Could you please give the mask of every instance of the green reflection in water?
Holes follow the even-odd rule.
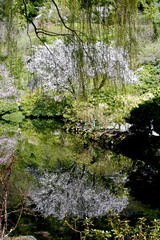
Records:
[[[37,120],[31,121],[29,120],[24,122],[11,131],[6,123],[5,128],[9,130],[8,136],[12,137],[17,143],[16,148],[16,156],[17,160],[14,165],[14,172],[13,176],[14,180],[22,183],[18,185],[24,192],[24,186],[26,186],[26,190],[25,192],[29,190],[30,186],[29,182],[33,182],[33,175],[30,175],[30,172],[37,172],[37,174],[43,174],[46,170],[51,173],[52,173],[58,170],[60,173],[70,171],[70,168],[75,164],[81,168],[85,167],[85,168],[88,173],[89,182],[91,177],[93,181],[98,181],[100,186],[103,181],[103,186],[110,189],[111,193],[121,196],[126,195],[126,189],[124,186],[127,180],[128,172],[131,168],[132,164],[131,160],[123,156],[105,150],[95,145],[86,145],[86,144],[81,136],[65,133],[60,125],[53,121],[41,121]],[[36,177],[34,181],[39,181]]]
[[[86,145],[82,137],[78,135],[74,135],[66,133],[62,130],[61,126],[57,126],[54,122],[48,121],[49,129],[47,126],[46,121],[41,122],[35,121],[34,122],[28,121],[24,123],[20,133],[20,137],[21,141],[18,150],[18,158],[22,163],[23,167],[29,171],[38,183],[40,183],[42,189],[47,187],[46,183],[42,184],[41,180],[45,175],[46,180],[53,178],[52,185],[57,186],[53,181],[57,182],[58,186],[58,179],[61,179],[60,196],[67,188],[71,188],[69,194],[73,195],[78,201],[82,202],[80,195],[74,195],[77,185],[73,184],[66,184],[67,179],[71,182],[78,182],[83,187],[79,190],[83,196],[87,188],[91,190],[87,193],[93,195],[87,198],[95,202],[95,195],[98,199],[97,205],[101,203],[103,197],[105,203],[105,193],[107,198],[108,193],[123,200],[126,199],[124,206],[127,204],[127,189],[124,187],[127,180],[128,172],[131,168],[132,164],[131,160],[121,155],[117,155],[109,151],[104,150],[97,146],[90,145]],[[65,206],[56,200],[57,208],[58,209]],[[46,198],[54,199],[54,190],[49,197],[47,193]],[[83,170],[85,168],[85,180],[78,177],[83,175]],[[58,215],[54,210],[49,213],[54,214],[58,217]],[[97,191],[101,192],[102,198],[97,195]],[[71,209],[65,214],[72,214]],[[102,212],[104,214],[108,211],[104,209]],[[34,201],[37,203],[41,201],[41,199]],[[83,215],[78,212],[78,217]],[[41,192],[40,186],[37,191]],[[77,173],[77,168],[81,169]],[[48,173],[47,178],[46,175],[46,170]],[[111,197],[108,197],[111,203]],[[97,215],[103,215],[97,212]],[[33,197],[33,193],[29,196]],[[60,216],[64,216],[62,212]],[[97,216],[95,212],[93,216]],[[109,193],[104,191],[109,190]],[[74,213],[76,216],[76,209]],[[91,216],[93,214],[87,213]],[[118,198],[117,201],[117,207],[118,205]],[[48,192],[50,192],[49,187]],[[94,208],[96,208],[95,204]]]
[[[109,193],[120,199],[124,199],[125,196],[128,197],[128,189],[124,188],[128,177],[132,169],[132,161],[122,155],[111,152],[111,151],[102,149],[97,145],[86,144],[81,136],[65,133],[60,125],[53,121],[41,121],[37,120],[31,121],[28,120],[18,125],[2,122],[0,129],[1,139],[7,139],[16,142],[15,146],[11,144],[16,154],[16,160],[12,166],[12,173],[9,182],[8,208],[19,211],[19,207],[22,202],[22,197],[27,197],[29,191],[36,193],[46,187],[47,189],[47,185],[43,185],[41,179],[47,172],[48,176],[47,180],[49,180],[57,174],[56,177],[61,179],[63,184],[61,191],[65,190],[64,186],[72,188],[74,194],[74,187],[71,185],[66,185],[64,184],[67,179],[76,182],[82,179],[76,177],[81,175],[84,168],[86,173],[86,181],[80,181],[84,188],[88,185],[89,191],[94,194],[90,195],[90,200],[95,201],[94,197],[96,196],[98,190],[107,195],[106,189],[109,189]],[[1,176],[7,164],[0,164]],[[133,206],[130,205],[131,211],[136,206],[134,202],[132,202]],[[1,148],[0,157],[5,155]],[[144,209],[142,206],[141,210],[143,213]],[[57,209],[59,208],[58,201],[57,203]],[[5,151],[7,155],[9,149]],[[51,198],[54,196],[50,193]],[[82,195],[84,194],[80,188]],[[96,186],[95,189],[91,187]],[[48,193],[50,190],[48,187]],[[91,207],[89,208],[93,211]],[[16,216],[18,217],[18,212]]]

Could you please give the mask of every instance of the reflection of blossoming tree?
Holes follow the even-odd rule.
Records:
[[[108,79],[113,79],[116,83],[122,81],[131,83],[136,81],[136,77],[133,72],[129,69],[129,65],[127,59],[127,55],[122,48],[114,48],[109,46],[102,42],[98,42],[95,44],[85,44],[81,46],[71,43],[66,45],[62,40],[57,40],[52,44],[48,46],[49,52],[45,46],[40,46],[35,49],[35,53],[32,58],[28,60],[27,67],[30,72],[34,74],[35,78],[32,80],[32,84],[40,85],[46,90],[56,90],[63,91],[67,90],[71,92],[76,96],[80,93],[83,93],[84,96],[87,91],[93,90],[99,89],[103,86]]]
[[[8,227],[8,214],[7,210],[8,194],[8,186],[11,173],[12,167],[12,166],[14,162],[15,157],[14,156],[10,156],[10,161],[11,161],[5,169],[1,175],[1,197],[0,195],[1,199],[0,214],[0,239],[2,239],[6,236]],[[9,231],[10,232],[13,230]]]
[[[10,138],[2,138],[1,136],[0,141],[0,190],[0,239],[3,239],[16,229],[22,214],[23,208],[23,207],[16,211],[20,212],[16,223],[11,226],[10,226],[9,222],[8,203],[9,203],[8,198],[10,186],[10,180],[12,172],[13,167],[15,163],[15,151],[16,141]]]
[[[119,213],[127,206],[128,200],[126,196],[117,196],[109,190],[105,183],[101,181],[96,181],[95,176],[89,172],[84,168],[74,166],[68,171],[63,171],[50,173],[46,172],[43,176],[40,177],[39,182],[37,189],[31,191],[30,196],[37,210],[41,212],[45,216],[53,215],[58,218],[62,219],[66,216],[77,216],[81,218],[86,217],[91,217],[104,216],[110,210],[114,212]]]

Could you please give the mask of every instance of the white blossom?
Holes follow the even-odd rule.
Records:
[[[132,70],[129,69],[129,65],[127,59],[127,55],[122,48],[114,48],[111,46],[109,46],[102,42],[98,42],[94,44],[84,44],[81,46],[71,43],[66,45],[62,40],[58,39],[52,44],[46,46],[39,46],[35,48],[35,53],[30,59],[27,64],[27,67],[30,72],[34,74],[38,84],[39,84],[47,90],[61,90],[63,91],[68,90],[72,92],[73,88],[77,91],[81,82],[81,78],[85,79],[89,77],[90,78],[94,78],[98,76],[105,76],[106,78],[115,79],[118,81],[122,80],[125,82],[133,83],[137,81],[137,78]]]
[[[59,219],[63,219],[67,216],[78,216],[78,218],[103,216],[107,214],[107,212],[111,211],[119,213],[127,206],[128,202],[127,196],[123,195],[117,196],[113,193],[106,186],[106,184],[101,181],[94,182],[92,178],[92,174],[89,174],[86,170],[81,172],[79,167],[70,169],[70,171],[58,171],[50,173],[46,171],[44,175],[38,178],[38,184],[37,188],[33,188],[30,192],[29,196],[31,197],[32,203],[36,206],[34,210],[39,211],[46,217],[52,215]]]

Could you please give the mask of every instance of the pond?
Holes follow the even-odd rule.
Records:
[[[0,166],[2,183],[1,190],[1,198],[3,203],[5,192],[7,192],[8,224],[6,231],[15,227],[18,218],[18,225],[13,233],[16,235],[30,235],[34,236],[38,239],[72,239],[72,229],[65,223],[70,220],[81,219],[91,218],[97,221],[102,220],[109,214],[117,214],[131,218],[138,216],[146,216],[151,218],[160,217],[160,195],[158,185],[160,178],[159,169],[160,161],[158,151],[152,155],[149,150],[145,159],[135,153],[138,146],[129,144],[128,143],[126,151],[118,151],[102,146],[95,142],[90,142],[81,135],[68,133],[64,131],[62,125],[51,120],[28,120],[19,124],[19,126],[1,121],[1,126],[0,130],[1,134],[0,140],[1,146],[0,151]],[[157,145],[158,137],[152,141],[152,148]],[[6,212],[4,205],[2,211]]]

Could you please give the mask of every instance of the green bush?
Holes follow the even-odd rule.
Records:
[[[18,123],[23,121],[24,117],[21,112],[14,112],[12,113],[3,115],[2,118],[4,120],[8,122],[11,122]]]
[[[60,115],[61,113],[61,104],[56,102],[55,101],[53,98],[46,96],[44,96],[37,100],[36,104],[33,109],[32,114],[32,116],[39,117],[54,117],[56,115]]]
[[[96,219],[94,224],[91,219],[86,218],[83,223],[83,230],[81,231],[74,229],[74,227],[66,221],[67,226],[71,228],[74,232],[79,232],[81,239],[91,240],[89,239],[104,240],[113,240],[111,239],[120,240],[128,239],[137,240],[156,240],[160,239],[160,220],[156,220],[150,221],[148,220],[144,217],[139,218],[133,222],[127,219],[121,219],[118,215],[114,215],[112,216],[108,216],[108,217],[105,221],[105,225],[98,226],[98,228],[95,227],[96,223]]]
[[[14,102],[8,102],[0,101],[0,114],[1,116],[5,114],[9,114],[17,111],[18,109],[18,105]]]
[[[142,69],[141,70],[138,75],[139,75],[140,85],[137,87],[140,88],[143,93],[149,92],[154,94],[155,96],[160,95],[160,63],[158,62],[154,63],[156,64],[147,64],[143,65]]]
[[[21,101],[20,103],[21,105],[22,110],[24,115],[28,117],[29,116],[31,116],[33,110],[37,100],[38,100],[39,96],[38,93],[33,93],[35,94],[29,94],[25,95],[25,96]]]
[[[56,97],[52,96],[44,95],[40,95],[37,93],[33,94],[27,94],[21,102],[21,105],[24,115],[28,117],[39,118],[48,118],[52,117],[61,116],[63,115],[63,111],[66,105],[67,105],[67,101],[66,98],[59,96],[57,100]]]
[[[136,129],[139,130],[151,131],[152,126],[150,125],[153,125],[154,130],[160,133],[160,97],[157,97],[138,105],[138,107],[132,109],[130,113],[130,117],[128,118],[127,119],[128,122],[135,125]]]

